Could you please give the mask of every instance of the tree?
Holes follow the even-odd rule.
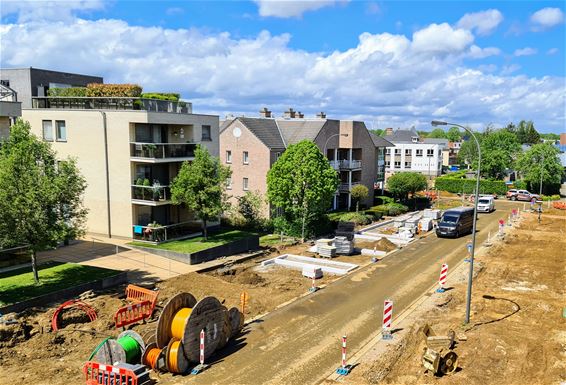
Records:
[[[368,130],[377,136],[383,136],[385,132],[385,130],[381,129],[370,129],[372,130]]]
[[[481,172],[482,175],[489,178],[501,179],[506,175],[506,170],[512,167],[517,155],[520,151],[521,147],[515,135],[504,129],[500,129],[483,136],[480,144],[482,153]],[[473,163],[473,168],[477,170],[477,158]]]
[[[461,140],[462,136],[458,127],[451,127],[448,131],[446,135],[446,137],[449,141],[453,142],[457,142]]]
[[[402,199],[407,198],[409,194],[414,195],[415,192],[420,191],[426,189],[427,185],[427,181],[425,176],[419,173],[415,172],[401,172],[395,174],[391,176],[387,179],[387,189],[395,196]]]
[[[362,200],[368,197],[369,193],[368,189],[365,185],[359,184],[355,185],[351,188],[350,193],[353,199],[355,199],[356,203],[356,212],[360,211],[359,210],[359,204],[360,200]]]
[[[560,162],[558,149],[550,143],[541,143],[534,145],[520,156],[516,163],[517,169],[532,188],[539,185],[542,173],[542,181],[547,191],[549,185],[556,185],[560,183],[563,172],[563,168]]]
[[[262,221],[262,214],[261,216],[263,201],[262,196],[257,192],[246,191],[245,196],[237,197],[238,203],[238,213],[244,218],[246,226],[253,227],[257,227]]]
[[[0,248],[28,245],[31,255],[32,267],[35,283],[39,282],[36,257],[37,252],[56,247],[59,242],[79,237],[84,234],[87,211],[82,204],[82,196],[86,187],[86,181],[77,168],[76,161],[70,157],[61,161],[57,161],[55,152],[49,143],[43,141],[32,134],[29,123],[19,120],[11,127],[10,136],[0,145]]]
[[[463,142],[458,153],[458,161],[462,164],[471,165],[477,162],[478,153],[477,152],[477,146],[472,136],[468,136],[467,140]],[[480,147],[483,137],[480,133],[475,133],[476,137],[480,143]]]
[[[301,234],[301,238],[313,233],[316,223],[329,208],[338,185],[337,173],[330,165],[318,148],[313,142],[306,140],[290,145],[282,155],[274,164],[267,174],[268,199],[271,204],[282,211],[282,215],[273,220],[276,227],[293,235]]]
[[[516,131],[516,135],[519,143],[522,144],[536,144],[540,142],[540,135],[536,130],[532,121],[527,121],[521,120]]]
[[[445,139],[447,138],[446,133],[442,128],[435,128],[425,137],[430,138],[436,138]]]
[[[231,171],[228,167],[221,164],[218,158],[211,156],[206,148],[199,145],[195,151],[195,159],[191,162],[184,162],[178,174],[171,184],[171,194],[172,202],[178,205],[183,204],[197,216],[202,222],[203,233],[205,242],[208,239],[207,222],[214,219],[217,219],[227,206],[227,197],[225,191],[226,182],[231,175]]]

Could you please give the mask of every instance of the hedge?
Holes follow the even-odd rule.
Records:
[[[404,205],[397,203],[386,203],[388,204],[372,207],[370,211],[374,211],[382,213],[382,215],[394,216],[402,214],[408,212],[408,207]]]
[[[440,177],[435,179],[435,188],[439,190],[454,193],[471,193],[475,191],[476,181],[475,179],[461,179],[446,177]],[[480,194],[492,194],[505,195],[508,189],[504,181],[480,180]]]
[[[87,97],[87,88],[83,87],[71,87],[69,88],[52,88],[48,89],[47,95],[50,97]]]
[[[384,213],[383,211],[373,210],[374,209],[369,209],[365,211],[366,216],[367,215],[369,215],[373,217],[373,220],[379,220],[383,217]]]
[[[92,97],[138,97],[142,94],[142,89],[139,85],[131,84],[111,84],[91,83],[87,85],[87,96]]]
[[[142,98],[151,99],[164,100],[177,102],[180,98],[180,94],[176,93],[142,93],[140,97]]]

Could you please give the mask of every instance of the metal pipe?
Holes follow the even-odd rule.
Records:
[[[107,119],[105,111],[98,111],[102,114],[103,122],[103,131],[104,141],[105,161],[106,191],[107,207],[107,219],[108,237],[110,238],[112,237],[111,226],[111,217],[110,194],[110,188],[109,165],[108,149],[107,126]]]

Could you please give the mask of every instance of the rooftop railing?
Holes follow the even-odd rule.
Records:
[[[92,110],[96,109],[111,110],[138,110],[154,112],[164,112],[184,114],[192,114],[192,106],[191,102],[162,100],[133,97],[32,97],[32,107],[39,109],[77,109]]]

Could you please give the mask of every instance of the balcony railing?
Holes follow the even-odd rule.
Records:
[[[132,237],[134,240],[156,244],[177,239],[186,238],[193,236],[197,236],[201,234],[201,222],[191,221],[181,223],[163,226],[146,226],[134,225],[133,230]]]
[[[339,191],[345,192],[349,192],[352,186],[360,184],[362,183],[360,182],[356,181],[358,182],[352,182],[351,184],[347,183],[341,183],[339,186]]]
[[[131,185],[132,193],[132,199],[137,200],[160,202],[169,201],[171,195],[169,186],[157,185],[150,186],[136,185]]]
[[[131,97],[32,97],[32,107],[40,109],[85,109],[90,110],[94,109],[115,110],[139,110],[155,112],[166,112],[184,114],[192,114],[192,105],[190,102],[178,101],[179,102],[172,101]]]
[[[361,161],[359,160],[331,160],[330,162],[331,168],[332,166],[335,170],[344,169],[356,169],[361,168]]]
[[[194,157],[194,152],[196,147],[196,143],[153,143],[131,142],[130,145],[130,156],[138,158],[158,159],[173,158],[187,158]]]

